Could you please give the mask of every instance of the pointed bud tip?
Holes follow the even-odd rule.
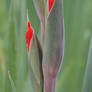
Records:
[[[31,26],[31,24],[29,20],[27,26],[26,38],[27,48],[29,54],[29,52],[30,46],[33,35],[34,31]]]
[[[49,8],[49,12],[50,12],[53,5],[55,1],[56,0],[49,0],[48,2]]]
[[[31,24],[29,20],[27,26],[29,30],[31,28]]]

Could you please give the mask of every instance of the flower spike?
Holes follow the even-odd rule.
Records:
[[[27,48],[29,54],[29,50],[31,42],[33,36],[34,30],[32,29],[30,21],[28,21],[27,28],[26,36]]]

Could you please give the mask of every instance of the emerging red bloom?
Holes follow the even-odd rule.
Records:
[[[27,49],[29,53],[30,44],[34,31],[31,26],[30,20],[29,22],[28,20],[27,29],[26,36],[27,48]]]
[[[49,0],[48,2],[49,8],[49,13],[51,9],[55,1],[56,0]]]

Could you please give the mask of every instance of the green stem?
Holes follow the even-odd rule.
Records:
[[[45,21],[41,22],[41,33],[42,45],[44,44],[45,38],[45,22],[43,22]]]
[[[52,78],[44,78],[44,92],[55,92],[56,90],[56,77]]]

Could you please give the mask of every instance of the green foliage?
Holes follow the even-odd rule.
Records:
[[[84,79],[84,83],[83,86],[84,84],[83,88],[83,92],[91,92],[92,90],[92,71],[91,73],[92,69],[92,37],[91,39],[89,52],[88,59],[86,67],[85,75]]]
[[[87,21],[89,24],[88,18],[89,20],[88,16],[90,15],[87,15],[88,9],[89,6],[87,6],[89,1],[83,0],[68,0],[70,1],[64,0],[64,13],[65,17],[64,15],[65,23],[65,51],[63,63],[61,69],[58,80],[57,88],[57,92],[81,92],[82,90],[83,82],[84,78],[84,74],[87,60],[88,55],[89,43],[90,38],[92,31],[92,29],[91,28],[87,26]],[[91,6],[90,8],[92,8]]]
[[[15,89],[14,81],[13,81],[9,71],[8,72],[8,77],[12,88],[12,92],[16,92],[16,87]]]
[[[8,71],[10,71],[11,76],[17,91],[18,92],[32,92],[29,74],[28,73],[28,68],[26,61],[27,61],[26,48],[26,43],[25,36],[27,23],[26,22],[26,8],[28,8],[29,12],[29,18],[31,22],[32,26],[37,34],[37,35],[40,40],[40,22],[37,15],[36,11],[33,4],[33,0],[0,0],[0,92],[12,92],[12,89],[11,82],[9,79],[8,75]],[[90,78],[91,75],[88,74],[90,70],[89,71],[90,66],[88,66],[88,64],[92,59],[87,61],[89,48],[90,38],[92,35],[92,0],[64,0],[64,9],[65,37],[65,50],[64,59],[58,77],[57,81],[58,79],[56,91],[57,92],[92,92],[87,90],[90,90],[91,85],[87,79],[88,78]],[[86,74],[90,75],[87,77]],[[82,90],[82,88],[85,90],[85,91]],[[87,62],[87,66],[86,68],[86,64]],[[10,2],[12,1],[13,3]],[[85,86],[88,85],[90,86]],[[85,79],[85,83],[84,81]]]
[[[8,71],[10,71],[11,75],[14,80],[15,86],[17,82],[17,71],[16,67],[17,63],[16,56],[16,37],[15,39],[16,35],[15,28],[15,23],[14,10],[14,5],[12,0],[10,8],[10,10],[9,14],[10,12],[9,17],[9,27],[8,31],[9,29],[8,36],[8,46],[7,44],[8,48],[8,51],[7,49],[8,55],[7,53],[8,57],[7,61],[6,66],[7,64],[6,69],[6,86],[5,90],[7,91],[11,91],[12,90],[9,80],[8,75]]]

